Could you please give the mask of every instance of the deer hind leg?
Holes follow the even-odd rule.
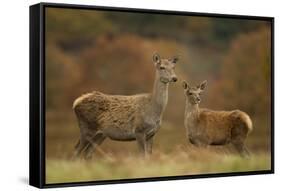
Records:
[[[245,145],[245,140],[247,137],[247,129],[242,126],[237,126],[233,128],[231,132],[231,142],[234,147],[238,153],[239,153],[241,157],[245,158],[249,158],[250,156],[250,154],[248,150]]]
[[[87,123],[83,121],[78,119],[78,123],[80,130],[80,137],[76,145],[75,146],[75,150],[73,156],[73,158],[78,158],[85,149],[87,149],[88,146],[89,148],[89,141],[87,141],[86,136],[87,138],[87,134],[88,124]]]
[[[80,136],[80,139],[79,139],[77,144],[76,144],[74,153],[73,158],[74,159],[78,158],[85,149],[87,149],[88,145],[89,147],[89,142],[85,139],[83,138],[85,137]]]
[[[242,143],[238,143],[240,144],[236,143],[234,144],[233,144],[235,149],[237,150],[241,157],[245,158],[249,158],[250,156],[250,154],[248,150],[244,144]]]
[[[93,154],[95,151],[95,150],[99,149],[99,145],[103,144],[101,143],[107,138],[101,133],[97,133],[93,136],[88,138],[89,143],[90,143],[86,150],[85,149],[85,153],[84,158],[87,159],[91,159]],[[101,153],[103,153],[102,150]]]

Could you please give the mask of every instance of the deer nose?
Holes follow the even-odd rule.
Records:
[[[172,81],[175,82],[178,80],[177,77],[172,77]]]
[[[198,97],[197,96],[197,101],[200,102],[202,100]]]

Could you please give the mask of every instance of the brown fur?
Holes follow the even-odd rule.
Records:
[[[186,98],[185,121],[185,127],[187,132],[187,136],[189,140],[192,144],[198,145],[225,145],[231,143],[242,156],[245,156],[249,154],[244,144],[246,139],[248,135],[252,130],[252,123],[250,117],[246,113],[239,110],[227,111],[216,111],[207,109],[203,109],[199,108],[200,98],[200,94],[206,86],[206,82],[203,83],[196,87],[189,87],[184,81],[184,86]]]
[[[113,140],[122,141],[131,141],[136,140],[143,154],[145,155],[152,152],[152,147],[153,137],[160,127],[163,113],[167,104],[168,98],[168,84],[177,80],[174,69],[177,59],[160,59],[160,55],[156,54],[152,57],[156,68],[156,74],[153,91],[151,94],[142,94],[129,96],[117,95],[108,95],[95,91],[81,96],[74,101],[73,106],[78,122],[80,129],[80,139],[75,148],[76,148],[75,156],[77,156],[84,152],[86,158],[90,158],[95,148],[103,142],[107,137]]]
[[[109,137],[114,140],[125,140],[136,139],[132,135],[136,128],[139,127],[142,122],[142,117],[145,111],[151,100],[151,96],[148,94],[134,95],[132,96],[108,95],[95,91],[91,93],[84,96],[84,99],[74,105],[74,110],[79,120],[83,120],[84,122],[88,123],[90,128],[91,127],[98,129],[96,130],[103,131],[105,135],[109,130],[116,133],[108,133]]]

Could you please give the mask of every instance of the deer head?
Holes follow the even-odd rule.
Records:
[[[203,92],[207,85],[207,81],[206,80],[204,81],[198,85],[194,87],[192,87],[185,81],[183,81],[184,94],[189,103],[191,103],[193,105],[199,104],[201,100],[201,98],[200,97],[202,92]]]
[[[161,82],[166,84],[170,82],[175,82],[177,81],[177,77],[175,73],[175,66],[178,60],[178,57],[174,57],[169,59],[161,59],[159,55],[160,54],[155,53],[153,56],[153,61],[155,65],[159,78]]]

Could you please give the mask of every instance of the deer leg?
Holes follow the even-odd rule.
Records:
[[[249,152],[243,143],[234,143],[233,145],[234,147],[240,155],[240,156],[244,158],[248,158],[250,157],[250,153]]]
[[[147,155],[147,142],[146,137],[144,133],[136,133],[136,140],[138,144],[140,150],[143,156],[146,157]]]
[[[250,158],[251,155],[248,149],[245,145],[244,143],[243,148],[243,153],[242,157],[246,158]]]
[[[75,146],[75,149],[77,149],[80,143],[80,139],[78,139],[78,141]]]
[[[232,140],[232,144],[237,152],[239,153],[241,157],[245,158],[249,158],[250,156],[250,154],[246,147],[244,143],[244,139],[240,137],[236,137],[238,138]]]
[[[78,158],[83,150],[87,148],[89,144],[89,142],[83,138],[81,137],[83,136],[81,136],[77,144],[76,144],[74,153],[73,158]]]
[[[97,134],[90,138],[89,139],[89,143],[90,143],[89,147],[85,150],[85,156],[84,154],[85,159],[90,159],[92,158],[92,154],[94,153],[98,146],[102,144],[102,142],[107,138],[101,133],[97,133]]]
[[[75,146],[75,150],[74,153],[73,158],[77,158],[81,155],[82,151],[83,151],[89,147],[89,143],[86,138],[87,136],[88,123],[83,121],[84,120],[78,119],[78,123],[80,130],[80,138]]]
[[[152,153],[153,137],[149,138],[147,141],[147,146],[146,144],[147,148],[147,151],[150,156]]]
[[[238,127],[234,127],[231,132],[231,142],[234,147],[238,153],[239,153],[241,157],[245,158],[249,158],[250,154],[246,147],[245,146],[245,140],[247,136],[247,132],[244,127],[243,129],[242,126],[236,126]]]
[[[79,154],[77,149],[79,148],[80,143],[80,139],[78,139],[78,140],[74,148],[75,148],[73,155],[71,156],[71,160],[73,160],[77,158]]]

